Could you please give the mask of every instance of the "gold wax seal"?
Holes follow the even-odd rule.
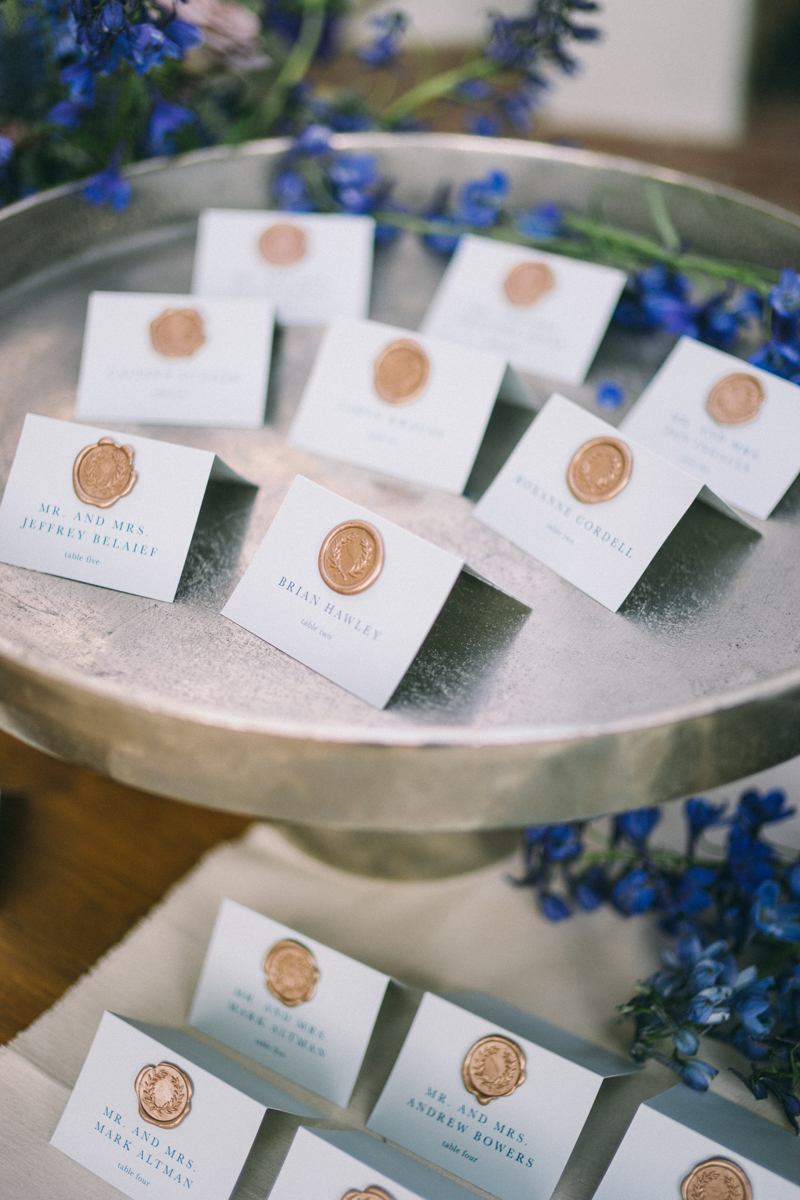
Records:
[[[377,357],[374,364],[374,387],[379,397],[388,403],[395,405],[408,403],[419,397],[427,384],[430,372],[430,364],[427,354],[417,342],[411,339],[399,339],[386,346]]]
[[[362,1191],[357,1189],[349,1189],[342,1198],[342,1200],[394,1200],[394,1198],[384,1189],[376,1185],[371,1185]]]
[[[707,397],[705,406],[708,413],[716,423],[726,425],[737,425],[747,423],[756,418],[765,399],[765,391],[759,379],[747,373],[733,373],[719,380],[712,388]]]
[[[174,1064],[161,1061],[157,1066],[151,1064],[143,1067],[137,1076],[134,1087],[138,1098],[139,1114],[144,1121],[168,1130],[179,1125],[190,1114],[193,1085],[188,1075]]]
[[[261,235],[258,242],[259,253],[268,263],[278,266],[289,266],[301,260],[307,252],[306,234],[302,228],[287,222],[270,225]]]
[[[526,1062],[524,1053],[516,1043],[504,1036],[496,1034],[479,1039],[468,1052],[462,1066],[462,1078],[466,1090],[475,1097],[480,1105],[486,1105],[492,1100],[511,1095],[526,1081]]]
[[[87,504],[107,509],[131,491],[138,477],[133,468],[134,448],[129,445],[119,445],[110,438],[104,436],[96,443],[83,448],[76,457],[73,467],[73,487],[80,500]]]
[[[313,954],[305,946],[291,939],[286,939],[278,942],[268,951],[263,966],[266,978],[266,987],[272,995],[287,1007],[294,1007],[309,1001],[313,998],[320,975]]]
[[[579,501],[589,504],[605,501],[619,494],[626,486],[631,476],[633,461],[631,451],[625,443],[616,438],[606,435],[589,440],[581,446],[571,460],[567,472],[567,483],[572,493]]]
[[[149,328],[151,344],[155,351],[165,357],[190,357],[205,344],[204,322],[199,312],[193,308],[178,309],[168,308],[151,321]]]
[[[724,1158],[712,1158],[696,1166],[684,1180],[681,1185],[681,1195],[684,1200],[752,1200],[752,1189],[749,1179],[739,1166]]]
[[[374,527],[363,521],[355,520],[337,525],[325,538],[320,549],[318,564],[320,573],[327,586],[338,593],[347,595],[363,592],[375,583],[383,567],[384,555],[383,543],[380,534]]]
[[[531,306],[555,287],[555,277],[549,266],[541,262],[527,261],[517,264],[507,275],[503,283],[503,289],[508,301],[517,306]]]

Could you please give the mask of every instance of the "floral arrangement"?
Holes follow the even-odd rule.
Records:
[[[733,812],[698,797],[684,803],[686,849],[681,853],[655,848],[650,841],[662,815],[660,808],[638,809],[613,818],[607,838],[588,822],[528,828],[525,837],[525,874],[517,883],[535,890],[541,912],[550,921],[562,921],[577,911],[591,912],[607,904],[626,917],[649,913],[656,917],[660,931],[675,940],[660,971],[637,986],[636,995],[618,1011],[635,1026],[631,1055],[638,1060],[654,1059],[669,1068],[693,1089],[706,1090],[718,1069],[698,1058],[701,1035],[728,1044],[749,1060],[749,1072],[734,1071],[757,1099],[776,1096],[796,1134],[800,1129],[800,855],[783,853],[762,835],[765,828],[794,815],[781,789],[764,793],[748,789]],[[704,835],[715,826],[725,830],[725,849],[719,849]]]
[[[443,98],[464,105],[466,129],[484,136],[529,132],[551,72],[574,73],[573,46],[600,36],[585,18],[600,7],[592,0],[531,0],[525,16],[490,16],[483,45],[459,65],[403,85],[407,72],[400,58],[408,23],[400,11],[373,18],[374,40],[357,53],[379,82],[368,94],[352,89],[322,93],[308,80],[315,61],[334,53],[348,0],[229,0],[2,0],[0,7],[0,203],[9,203],[44,188],[89,177],[82,191],[88,202],[120,211],[130,203],[131,187],[122,168],[138,159],[277,134],[293,139],[273,182],[275,206],[286,210],[367,213],[376,217],[379,243],[405,230],[418,234],[433,253],[449,255],[465,231],[619,267],[630,276],[614,320],[633,331],[684,334],[737,354],[776,374],[800,383],[800,279],[796,273],[699,256],[683,243],[656,183],[648,193],[654,236],[647,238],[553,205],[514,209],[507,176],[496,170],[456,190],[443,185],[420,212],[410,212],[392,200],[392,188],[373,155],[335,152],[331,139],[336,131],[416,129],[428,105]],[[650,838],[662,815],[654,808],[615,817],[607,840],[588,822],[528,829],[523,884],[534,889],[543,915],[554,921],[607,904],[626,916],[651,912],[675,943],[661,971],[640,985],[620,1017],[634,1021],[633,1056],[662,1062],[693,1088],[706,1089],[717,1070],[697,1057],[701,1035],[727,1042],[750,1060],[749,1074],[736,1072],[757,1098],[776,1095],[796,1133],[800,1122],[800,858],[784,856],[762,837],[762,829],[791,815],[782,792],[745,792],[733,813],[698,798],[686,802],[686,850],[681,855],[652,847]],[[596,390],[598,403],[612,409],[624,401],[621,387],[607,380]],[[727,850],[717,853],[704,836],[714,825],[727,828]]]

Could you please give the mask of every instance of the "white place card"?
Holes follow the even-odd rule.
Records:
[[[690,338],[683,336],[620,426],[626,433],[703,482],[722,499],[756,517],[766,519],[800,471],[800,386]]]
[[[198,1200],[228,1200],[269,1107],[306,1118],[322,1115],[181,1032],[124,1019],[106,1011],[50,1144],[130,1197],[163,1200],[188,1192]]]
[[[750,524],[703,488],[702,482],[638,443],[556,393],[539,413],[475,509],[475,517],[611,610],[616,612],[654,556],[701,490],[707,501],[741,524]]]
[[[281,212],[209,209],[200,215],[192,288],[195,295],[213,297],[260,297],[277,305],[277,319],[281,324],[324,325],[336,316],[367,317],[369,307],[375,222],[370,217],[344,214],[304,214]]]
[[[303,1197],[314,1197],[318,1200],[339,1200],[349,1196],[352,1200],[365,1194],[372,1200],[373,1194],[369,1189],[381,1189],[374,1200],[385,1200],[384,1192],[393,1200],[471,1200],[474,1193],[381,1141],[364,1133],[299,1128],[269,1195],[269,1200],[299,1200]]]
[[[211,452],[28,413],[0,507],[0,561],[121,591],[170,602],[174,599],[209,479],[242,484],[246,483]]]
[[[274,325],[274,306],[267,301],[204,299],[176,294],[94,292],[90,295],[75,414],[80,418],[100,418],[151,424],[206,426],[259,427],[264,420]]]
[[[398,1059],[366,1126],[502,1200],[549,1200],[593,1106],[604,1079],[634,1073],[638,1066],[481,993],[425,994]]]
[[[795,1135],[713,1093],[695,1093],[681,1083],[640,1106],[595,1195],[596,1200],[678,1200],[684,1180],[691,1181],[687,1184],[688,1200],[712,1200],[749,1195],[741,1180],[742,1173],[750,1185],[753,1200],[800,1200],[800,1156]]]
[[[301,448],[457,494],[463,492],[497,398],[525,403],[526,394],[522,384],[500,356],[477,349],[411,334],[403,329],[374,322],[343,319],[332,322],[322,342],[288,441]]]
[[[254,558],[222,614],[374,706],[383,707],[394,693],[447,599],[463,566],[462,560],[414,534],[303,477],[297,476]]]
[[[461,239],[420,328],[425,334],[497,353],[518,369],[575,385],[583,383],[628,278],[622,271],[468,234]]]
[[[341,1106],[349,1102],[389,980],[386,975],[227,898],[221,904],[188,1019],[190,1025]]]

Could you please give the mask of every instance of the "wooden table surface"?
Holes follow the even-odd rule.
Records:
[[[45,1010],[110,947],[212,846],[243,831],[250,819],[207,810],[147,794],[104,779],[88,770],[62,764],[0,733],[0,1043],[5,1042]],[[600,135],[578,139],[584,147],[616,153],[714,179],[800,212],[800,107],[784,106],[763,107],[752,116],[749,135],[739,147],[712,148],[666,143],[633,142]],[[461,117],[446,116],[436,121],[438,128],[460,128]],[[541,129],[540,136],[568,135],[568,130]]]

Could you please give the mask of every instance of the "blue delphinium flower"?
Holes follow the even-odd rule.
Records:
[[[599,406],[609,409],[615,409],[621,406],[624,402],[625,394],[621,386],[612,380],[603,380],[596,385],[595,392],[595,397]]]
[[[501,123],[499,119],[487,113],[481,112],[467,117],[465,121],[465,127],[468,132],[476,136],[491,137],[498,137],[501,131]]]
[[[15,148],[14,141],[9,137],[5,135],[0,135],[0,168],[4,168],[11,160],[14,154]]]
[[[73,131],[79,128],[81,118],[83,114],[83,108],[67,99],[58,102],[46,113],[46,120],[51,124]]]
[[[168,101],[154,90],[154,103],[148,123],[146,138],[146,146],[148,155],[172,154],[175,148],[173,134],[183,126],[197,120],[196,114],[178,104]]]
[[[278,172],[273,178],[272,185],[274,200],[277,208],[284,211],[305,212],[312,212],[316,207],[309,193],[306,181],[298,170],[286,169]]]
[[[106,168],[89,179],[83,189],[83,195],[89,202],[98,206],[108,205],[113,212],[120,212],[127,208],[132,196],[132,185],[120,173],[121,152],[118,148],[112,156]]]
[[[487,172],[486,177],[464,183],[459,190],[457,202],[454,213],[454,218],[457,222],[477,226],[489,227],[497,222],[502,204],[510,189],[510,181],[504,172],[495,170]]]
[[[702,798],[691,798],[685,802],[684,811],[688,834],[688,843],[687,852],[689,857],[693,856],[697,840],[707,829],[720,825],[723,821],[728,806],[724,803],[715,805]]]
[[[525,874],[522,879],[513,881],[522,886],[533,886],[537,891],[540,910],[549,921],[560,921],[571,915],[572,909],[566,894],[554,891],[555,880],[560,876],[564,878],[569,892],[569,880],[565,873],[567,865],[579,857],[583,850],[583,824],[579,822],[547,826],[533,826],[525,830],[524,839]]]
[[[637,847],[642,846],[660,821],[662,814],[660,809],[656,807],[650,807],[630,811],[619,815],[614,818],[613,833],[613,841],[618,842],[625,839]]]
[[[387,66],[396,60],[402,48],[403,37],[408,25],[408,17],[400,11],[393,11],[370,19],[370,25],[377,31],[374,42],[357,50],[356,55],[362,62],[371,67],[376,68]]]
[[[778,882],[773,879],[761,883],[756,891],[751,913],[753,928],[763,934],[783,942],[800,943],[800,901],[794,900],[784,903],[779,903],[780,889]]]
[[[559,206],[549,203],[543,203],[531,209],[514,213],[514,225],[517,230],[527,236],[540,240],[547,240],[559,236],[562,232],[562,210]]]

